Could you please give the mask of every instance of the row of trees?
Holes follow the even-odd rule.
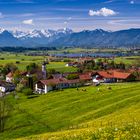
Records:
[[[79,72],[82,72],[88,70],[97,70],[106,69],[104,70],[109,69],[121,69],[125,70],[126,66],[125,64],[121,62],[122,63],[116,63],[112,60],[113,61],[106,61],[106,58],[105,60],[99,59],[95,62],[94,60],[85,61],[81,67],[79,68]]]

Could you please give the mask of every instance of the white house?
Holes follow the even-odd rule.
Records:
[[[14,84],[3,81],[0,81],[0,92],[6,93],[4,92],[10,92],[15,90],[15,85]]]
[[[13,74],[14,73],[10,72],[6,75],[6,82],[8,82],[12,83],[13,79]]]
[[[45,93],[45,94],[48,93],[50,91],[54,90],[67,88],[70,87],[77,87],[82,85],[82,82],[81,84],[80,79],[69,80],[62,78],[58,78],[60,79],[55,79],[41,80],[40,81],[36,83],[35,88],[35,92],[40,93],[38,94]]]

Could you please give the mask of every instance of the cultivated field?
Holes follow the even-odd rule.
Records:
[[[1,53],[0,56],[0,65],[6,65],[4,64],[11,63],[16,64],[19,69],[20,70],[24,71],[26,70],[26,66],[30,64],[31,63],[35,63],[39,65],[41,68],[41,65],[44,60],[44,56],[25,56],[24,54],[20,53],[21,54],[5,53]],[[65,67],[65,64],[67,63],[63,62],[51,62],[47,65],[47,69],[55,69],[56,71],[63,72],[73,72],[77,71],[77,68],[71,67]],[[15,63],[18,62],[20,63]]]
[[[26,66],[30,64],[31,63],[37,63],[40,67],[42,63],[43,60],[44,62],[44,56],[26,56],[22,53],[16,53],[18,54],[5,52],[0,54],[0,65],[4,65],[8,63],[12,63],[16,64],[20,71],[21,69],[22,71],[26,70]],[[63,72],[73,72],[77,71],[77,68],[71,67],[65,67],[66,62],[51,62],[47,65],[47,69],[52,69],[52,68],[56,70],[56,71]],[[118,63],[122,62],[126,64],[126,65],[130,65],[138,63],[140,59],[140,56],[133,56],[129,57],[117,57],[115,58],[115,62]],[[56,51],[52,51],[48,53],[60,53],[60,51],[54,52]],[[77,52],[82,51],[82,50],[83,49],[74,49],[75,51],[77,50]],[[72,50],[69,51],[72,52]],[[85,51],[85,49],[83,50],[84,51]],[[17,63],[18,62],[20,63]]]
[[[70,139],[74,140],[89,139],[100,139],[104,140],[108,138],[113,139],[113,136],[117,138],[128,139],[134,138],[134,140],[140,138],[140,118],[140,93],[139,95],[140,87],[140,83],[117,83],[119,84],[103,85],[99,87],[90,86],[86,87],[82,87],[78,90],[74,88],[68,89],[61,91],[55,91],[51,92],[46,95],[41,95],[34,98],[28,98],[22,94],[18,93],[19,98],[17,99],[10,95],[7,99],[10,104],[12,105],[12,109],[9,120],[6,123],[5,132],[0,134],[0,136],[3,140],[14,139],[19,138],[17,139],[28,140],[33,139],[37,140],[39,139],[43,140],[48,139]],[[110,90],[107,88],[109,85],[112,89]],[[86,89],[86,91],[82,91],[82,89]],[[100,89],[98,92],[98,88]]]

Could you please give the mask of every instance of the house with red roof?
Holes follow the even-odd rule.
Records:
[[[103,82],[109,83],[116,82],[127,82],[132,81],[136,78],[135,77],[131,72],[125,72],[114,70],[109,70],[107,71],[100,71],[96,73],[98,73],[94,79],[96,78],[96,80]]]
[[[87,74],[83,74],[79,75],[80,80],[86,82],[90,82],[92,79],[91,75]]]
[[[82,85],[81,81],[79,80],[81,79],[66,80],[68,79],[62,78],[58,78],[60,79],[55,79],[41,80],[36,83],[35,88],[35,92],[40,93],[38,94],[45,93],[45,94],[48,93],[50,91],[55,90],[67,88],[72,87],[78,87]]]
[[[12,83],[14,74],[11,72],[9,72],[6,76],[6,82]]]

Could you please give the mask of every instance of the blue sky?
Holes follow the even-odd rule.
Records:
[[[11,29],[27,30],[34,29],[58,29],[66,27],[72,29],[76,31],[85,30],[91,30],[95,29],[100,28],[107,30],[117,30],[131,28],[140,28],[140,0],[0,0],[0,28]]]

